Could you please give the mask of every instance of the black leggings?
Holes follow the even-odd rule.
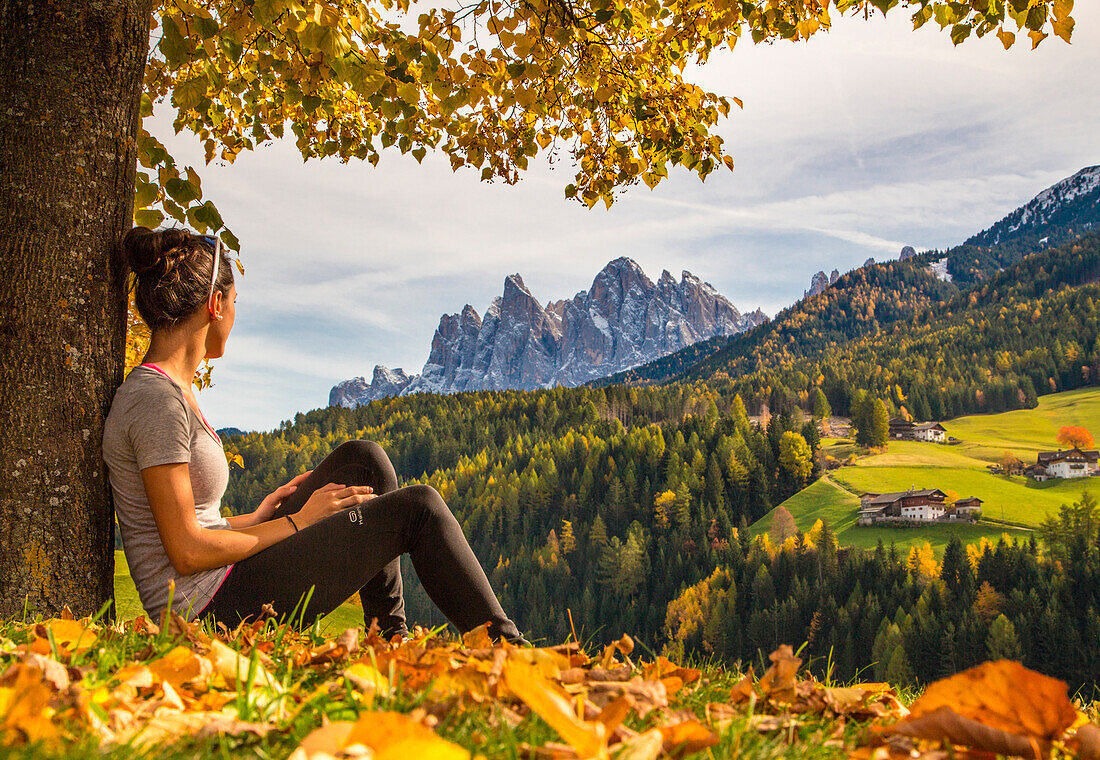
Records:
[[[200,616],[210,615],[232,627],[243,618],[260,614],[264,603],[272,604],[278,616],[288,615],[313,587],[302,618],[307,625],[336,608],[359,591],[367,627],[376,618],[384,636],[407,633],[399,556],[408,551],[421,584],[434,603],[462,633],[488,622],[490,637],[511,640],[520,638],[520,632],[501,607],[480,564],[469,545],[458,522],[438,492],[430,485],[418,484],[398,488],[393,465],[379,444],[362,440],[344,442],[324,458],[280,506],[273,519],[298,512],[315,490],[326,483],[371,486],[378,496],[358,506],[328,516],[264,550],[236,563]]]

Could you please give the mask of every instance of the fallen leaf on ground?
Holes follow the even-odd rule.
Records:
[[[373,760],[469,760],[471,753],[464,748],[440,737],[431,729],[404,714],[388,712],[366,712],[360,715],[345,738],[345,746],[361,744],[374,750]]]
[[[53,692],[41,669],[18,662],[8,670],[0,681],[5,685],[0,686],[0,746],[28,741],[57,739],[58,732],[51,720],[54,711],[49,705]]]
[[[557,684],[544,677],[535,666],[516,660],[509,660],[504,667],[504,681],[508,689],[512,692],[558,732],[566,742],[575,748],[582,757],[607,758],[607,727],[599,721],[582,721],[577,715],[567,693]]]
[[[755,682],[753,667],[750,665],[748,670],[744,676],[732,687],[730,695],[730,701],[734,704],[739,704],[750,701],[755,695],[754,680]]]
[[[671,757],[678,757],[700,751],[718,743],[720,738],[711,730],[696,719],[690,719],[676,724],[657,727],[663,738],[663,748]]]
[[[768,656],[772,663],[760,680],[760,687],[766,697],[772,701],[789,703],[794,701],[795,693],[796,673],[802,662],[801,658],[795,657],[791,645],[782,645]]]
[[[1063,736],[1066,730],[1076,720],[1077,714],[1068,697],[1066,683],[1028,669],[1016,662],[1000,660],[982,664],[930,685],[910,709],[910,715],[884,731],[934,741],[945,741],[995,753],[1045,758],[1053,741]]]

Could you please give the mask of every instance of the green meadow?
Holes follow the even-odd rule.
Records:
[[[949,434],[962,442],[952,445],[917,442],[891,442],[884,453],[858,457],[854,464],[837,469],[784,502],[800,529],[808,529],[820,517],[836,530],[840,544],[871,548],[880,540],[904,548],[928,541],[939,553],[953,535],[966,542],[977,542],[984,535],[995,541],[1004,532],[1025,538],[1030,530],[1065,504],[1077,501],[1086,489],[1100,490],[1100,479],[1051,480],[1041,484],[1021,476],[991,475],[985,466],[1000,459],[1006,451],[1031,464],[1039,451],[1059,449],[1055,436],[1063,425],[1082,426],[1100,435],[1100,389],[1084,389],[1041,397],[1036,409],[962,417],[942,423]],[[860,493],[902,491],[912,487],[953,491],[960,499],[975,495],[983,500],[983,520],[977,524],[937,524],[915,528],[857,526],[856,521]],[[840,461],[853,451],[850,440],[825,439],[822,450]],[[755,533],[769,529],[774,510],[752,526]]]
[[[145,614],[140,602],[135,585],[130,575],[124,552],[115,550],[115,561],[114,589],[117,619],[128,620]],[[349,628],[356,627],[363,628],[363,617],[362,610],[354,605],[346,603],[321,620],[321,632],[326,635],[336,635]]]

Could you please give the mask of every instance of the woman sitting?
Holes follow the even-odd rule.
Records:
[[[263,499],[253,512],[224,518],[219,507],[228,482],[228,464],[221,440],[200,411],[191,382],[202,359],[221,357],[234,322],[236,294],[232,269],[217,240],[174,228],[155,232],[139,226],[128,233],[122,247],[137,278],[136,307],[153,334],[148,352],[115,393],[105,424],[103,451],[127,560],[144,609],[156,620],[169,603],[169,582],[174,582],[173,608],[189,619],[209,615],[231,626],[271,605],[280,617],[298,608],[295,618],[310,624],[359,591],[367,627],[376,619],[384,637],[407,634],[399,556],[407,551],[426,593],[461,633],[486,623],[492,638],[527,644],[499,603],[456,518],[434,487],[418,484],[398,488],[394,467],[379,444],[352,440],[337,447],[312,470],[300,474]]]

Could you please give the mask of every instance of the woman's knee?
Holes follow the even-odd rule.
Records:
[[[377,443],[373,441],[362,439],[355,439],[346,441],[338,445],[333,453],[339,454],[341,457],[353,460],[373,459],[388,460],[388,457],[382,447]]]
[[[426,484],[413,484],[401,489],[408,492],[409,497],[416,505],[425,510],[432,516],[437,517],[453,518],[453,514],[443,498],[433,486]]]

